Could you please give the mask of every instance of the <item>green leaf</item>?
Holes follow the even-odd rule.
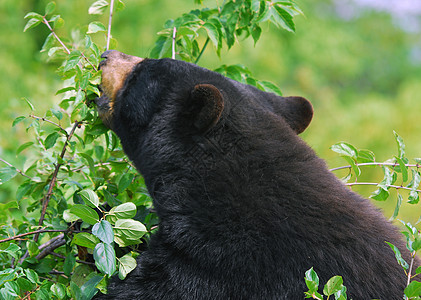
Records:
[[[18,150],[17,148],[16,153],[17,155],[27,148],[33,145],[35,143],[33,142],[28,142],[26,143],[25,143],[18,147]]]
[[[30,269],[25,269],[24,271],[26,276],[28,280],[35,284],[37,284],[39,283],[39,279],[38,275],[34,270]]]
[[[120,280],[123,280],[129,273],[135,269],[137,264],[135,259],[129,253],[118,259],[119,265],[119,271],[118,276]]]
[[[260,38],[262,31],[261,27],[257,25],[253,27],[251,33],[254,43],[255,46],[257,42]]]
[[[358,150],[352,145],[348,143],[344,142],[340,142],[340,143],[335,144],[330,147],[331,150],[341,155],[342,156],[346,156],[351,157],[355,159],[357,159],[358,155]]]
[[[80,289],[82,297],[87,300],[90,299],[92,299],[95,294],[96,294],[98,290],[96,287],[101,281],[103,278],[103,276],[97,275],[95,275],[82,285]]]
[[[24,116],[20,116],[16,118],[15,118],[12,124],[12,127],[14,127],[19,123],[25,119],[27,118]]]
[[[99,32],[105,32],[106,30],[106,28],[101,22],[97,21],[93,21],[95,22],[91,22],[88,26],[88,29],[87,34],[91,34]]]
[[[30,101],[28,101],[30,100],[25,97],[21,98],[24,100],[25,100],[25,101],[31,110],[31,111],[35,111],[35,109],[33,105]]]
[[[113,242],[114,238],[114,234],[113,229],[111,225],[108,221],[104,220],[101,220],[101,221],[95,224],[92,229],[92,233],[97,237],[103,242],[107,244],[111,244]]]
[[[17,245],[13,243],[10,243],[8,247],[5,249],[4,250],[0,249],[0,253],[3,252],[4,252],[10,255],[16,259],[18,258],[18,252],[21,248]]]
[[[417,266],[416,273],[417,274],[421,274],[421,266],[419,266],[418,268]]]
[[[112,208],[110,211],[110,213],[114,214],[118,219],[128,219],[133,218],[136,214],[136,206],[135,204],[131,202],[127,202]]]
[[[54,132],[47,136],[47,137],[44,142],[45,148],[48,149],[54,146],[58,137],[61,136],[58,134],[60,133]]]
[[[357,164],[356,163],[354,158],[347,156],[343,156],[344,159],[349,163],[351,167],[354,172],[355,176],[358,177],[361,175],[361,171]]]
[[[43,16],[37,13],[33,12],[31,12],[27,13],[24,17],[24,19],[32,18],[39,19],[41,21],[43,20]]]
[[[403,269],[407,270],[409,267],[408,263],[403,259],[400,251],[396,246],[388,242],[386,242],[391,248],[395,254],[395,257],[400,266],[402,266]]]
[[[19,287],[17,283],[13,281],[9,281],[4,284],[4,288],[6,289],[8,295],[15,297],[18,297],[20,293],[20,291]]]
[[[397,161],[399,165],[399,169],[398,171],[402,174],[402,178],[403,182],[406,182],[408,179],[408,168],[405,164],[403,160],[399,157],[395,156],[395,158]]]
[[[91,208],[85,205],[77,204],[74,205],[74,206],[70,208],[69,212],[75,215],[76,215],[85,222],[91,225],[93,225],[97,223],[99,219],[98,213]]]
[[[111,276],[115,271],[116,269],[116,258],[114,249],[112,245],[113,244],[98,243],[95,247],[93,253],[94,258],[96,266],[101,272]]]
[[[97,15],[101,15],[103,14],[105,10],[108,6],[109,5],[107,1],[103,0],[101,0],[94,2],[89,8],[88,13],[90,14]]]
[[[172,39],[168,37],[162,36],[160,36],[157,40],[154,47],[151,52],[150,55],[151,58],[157,58],[170,57],[171,55],[170,50],[172,46]]]
[[[35,288],[36,285],[32,283],[27,279],[23,277],[20,277],[19,279],[18,277],[16,281],[19,287],[22,292],[29,291],[30,291]]]
[[[76,259],[73,253],[71,252],[69,252],[69,253],[65,259],[63,267],[63,270],[66,276],[70,276],[71,272],[72,272],[76,262]]]
[[[272,12],[272,20],[274,21],[275,25],[279,26],[286,30],[290,32],[295,32],[295,25],[293,21],[293,18],[289,12],[279,5],[280,4],[274,3],[275,12]]]
[[[399,212],[400,208],[402,204],[403,199],[402,195],[398,194],[397,197],[398,195],[397,203],[395,207],[394,213],[393,214],[389,220],[392,221],[396,218]]]
[[[403,140],[394,130],[393,132],[395,136],[395,139],[397,143],[398,148],[399,158],[404,158],[405,156],[405,145]]]
[[[317,292],[319,283],[319,278],[313,267],[306,271],[305,276],[305,281],[309,291],[313,292],[313,291]]]
[[[118,184],[118,192],[119,194],[123,192],[132,182],[134,178],[134,174],[132,173],[125,173],[121,178]]]
[[[16,168],[15,168],[11,166],[6,166],[8,167],[1,168],[0,171],[0,185],[10,180],[16,176],[17,174]]]
[[[341,291],[343,284],[343,280],[341,276],[335,276],[331,278],[330,278],[324,287],[323,291],[324,295],[329,296],[339,291]]]
[[[39,253],[39,249],[37,244],[36,242],[32,240],[28,240],[26,243],[26,245],[28,252],[30,256],[31,258]]]
[[[363,163],[374,162],[375,160],[375,155],[372,151],[363,149],[362,149],[358,151],[358,155],[357,160],[358,163]]]
[[[59,283],[54,283],[50,288],[50,289],[54,296],[55,296],[59,299],[64,299],[66,296],[66,288],[63,284]]]
[[[52,1],[53,2],[49,2],[46,6],[45,11],[45,15],[49,15],[49,14],[53,13],[56,7],[56,3]]]
[[[31,20],[30,18],[25,26],[23,31],[25,32],[29,29],[33,28],[37,26],[41,23],[41,20],[36,18],[32,18]]]
[[[97,195],[93,190],[89,189],[85,189],[79,192],[78,193],[81,198],[82,198],[86,205],[90,206],[91,207],[96,207],[98,208],[99,203],[99,199]]]
[[[147,231],[146,227],[140,222],[135,220],[129,219],[118,219],[115,224],[114,229],[121,235],[129,239],[133,240],[141,238]]]
[[[73,238],[71,244],[71,245],[75,244],[81,246],[86,247],[90,249],[94,249],[95,247],[100,241],[97,237],[90,233],[84,232],[80,232],[82,233],[77,233]]]
[[[72,222],[76,221],[80,218],[76,215],[71,213],[69,208],[63,212],[63,219],[67,222],[69,223]]]
[[[384,201],[390,196],[389,191],[382,188],[378,188],[377,190],[370,195],[370,199],[371,198],[378,201]]]
[[[421,296],[421,282],[416,281],[412,281],[405,289],[404,292],[407,297],[414,297]]]
[[[202,25],[206,29],[208,36],[212,42],[215,47],[215,48],[220,49],[220,37],[218,29],[214,24],[208,22]]]
[[[276,95],[282,96],[282,93],[280,89],[274,84],[270,82],[266,81],[257,81],[257,87],[264,91],[271,93],[278,94]]]
[[[40,51],[40,52],[44,52],[48,50],[54,45],[55,41],[54,35],[51,33],[50,33],[45,40],[45,41]]]

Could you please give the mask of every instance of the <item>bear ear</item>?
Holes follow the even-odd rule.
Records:
[[[282,115],[293,130],[298,134],[302,133],[306,129],[310,123],[312,119],[313,115],[313,108],[310,102],[306,99],[302,97],[298,97],[292,96],[294,97],[283,97],[283,101],[285,101],[283,107],[282,111]]]
[[[222,112],[224,108],[224,102],[223,97],[221,93],[218,88],[213,85],[209,84],[199,84],[194,87],[191,93],[191,103],[194,108],[194,112],[195,112],[193,124],[200,132],[204,132],[210,129],[217,123],[221,116]]]

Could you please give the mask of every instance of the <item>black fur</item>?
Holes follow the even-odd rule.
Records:
[[[322,285],[333,275],[342,275],[348,290],[348,299],[401,299],[406,281],[405,275],[385,241],[389,241],[404,251],[405,245],[396,229],[366,200],[346,188],[326,167],[325,163],[296,135],[310,123],[312,112],[310,104],[303,98],[284,98],[269,94],[226,78],[214,72],[180,61],[163,59],[159,60],[146,60],[138,64],[115,99],[112,127],[120,138],[125,151],[144,177],[160,220],[159,230],[152,238],[149,249],[140,255],[138,267],[123,282],[115,279],[101,299],[195,299],[199,300],[230,299],[294,300],[303,299],[305,290],[304,273],[312,266],[318,274]],[[214,85],[220,92],[225,106],[215,126],[203,133],[193,125],[200,108],[191,93],[198,84]]]

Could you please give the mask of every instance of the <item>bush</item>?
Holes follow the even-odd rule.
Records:
[[[115,134],[107,129],[98,118],[94,103],[100,92],[98,88],[102,74],[97,69],[101,53],[117,45],[111,34],[112,16],[126,6],[121,0],[98,0],[90,6],[88,13],[92,15],[109,14],[108,27],[99,21],[90,22],[83,30],[74,29],[71,37],[59,37],[55,30],[65,24],[60,15],[54,14],[56,7],[54,2],[48,3],[43,14],[30,11],[25,17],[27,21],[24,32],[39,25],[45,25],[50,32],[40,51],[47,54],[48,60],[61,64],[57,71],[63,81],[63,87],[56,93],[63,96],[59,104],[40,115],[20,116],[14,120],[13,126],[24,126],[33,139],[17,147],[17,154],[25,153],[25,162],[21,171],[2,159],[6,166],[0,170],[0,184],[20,176],[23,181],[16,190],[16,199],[0,206],[1,233],[0,248],[0,299],[32,298],[51,299],[90,299],[100,290],[105,292],[108,278],[115,273],[122,279],[136,267],[136,257],[144,248],[158,224],[151,200],[142,178],[124,154]],[[170,57],[198,63],[206,49],[212,46],[219,56],[223,47],[230,49],[236,41],[251,38],[257,44],[262,33],[261,24],[268,21],[281,29],[295,32],[293,17],[303,12],[291,1],[246,0],[240,1],[231,0],[212,8],[195,9],[174,20],[166,21],[150,54],[152,58]],[[349,165],[342,168],[349,170],[347,179],[360,177],[362,165],[382,166],[385,176],[372,198],[379,200],[387,200],[390,188],[409,191],[409,202],[415,204],[419,201],[419,159],[411,164],[405,156],[403,140],[396,134],[400,153],[387,163],[377,163],[372,152],[358,149],[347,143],[336,144],[331,149],[344,156]],[[267,91],[281,94],[279,88],[269,82],[256,79],[246,67],[241,65],[223,65],[216,70],[224,75]],[[406,224],[408,242],[414,254],[421,246],[418,233],[411,224]],[[335,277],[327,286],[327,296],[337,292],[332,286],[339,286],[343,292],[342,281]],[[414,271],[401,259],[397,261],[407,270],[408,283]],[[398,201],[393,219],[397,216],[403,196],[398,192]],[[30,108],[35,111],[30,99],[25,99]],[[318,282],[311,287],[317,292]],[[399,249],[394,249],[398,259]],[[203,4],[201,0],[194,0],[198,4]],[[399,177],[401,184],[395,184]]]

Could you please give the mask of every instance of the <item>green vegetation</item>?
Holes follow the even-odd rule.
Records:
[[[0,263],[0,299],[22,298],[27,293],[41,299],[64,298],[90,299],[96,292],[95,286],[104,291],[108,276],[116,272],[122,279],[136,266],[135,259],[157,224],[143,180],[125,157],[115,135],[102,125],[92,104],[99,92],[97,86],[101,77],[96,67],[110,35],[107,29],[109,8],[104,1],[17,1],[7,0],[0,3],[2,32],[0,38],[5,53],[0,56],[0,87],[3,97],[0,125],[0,220],[1,224]],[[380,184],[363,188],[360,192],[379,201],[393,219],[417,220],[420,216],[413,208],[419,201],[419,159],[407,159],[420,156],[421,143],[419,139],[421,102],[416,100],[421,88],[418,78],[421,74],[421,63],[410,55],[417,45],[416,35],[396,28],[387,14],[365,12],[349,22],[336,16],[329,0],[298,4],[300,8],[288,0],[269,7],[269,1],[215,1],[185,1],[163,0],[124,1],[129,9],[116,0],[110,41],[110,47],[133,55],[158,57],[175,55],[178,59],[188,60],[263,89],[289,95],[301,95],[311,100],[315,108],[315,120],[303,137],[332,167],[344,164],[336,158],[339,153],[347,166],[341,169],[350,186],[358,186],[354,181]],[[335,277],[325,285],[325,296],[345,297],[345,290],[339,277]],[[415,254],[421,247],[419,234],[409,223],[405,223],[409,248]],[[305,275],[310,291],[317,293],[316,275],[311,272]],[[403,267],[409,279],[421,270],[412,270],[402,262]],[[59,39],[46,27],[47,20]],[[357,149],[353,144],[372,151]],[[367,169],[368,165],[382,168]],[[23,34],[24,28],[32,32]],[[173,40],[174,26],[177,34]],[[398,249],[393,249],[398,259]]]

